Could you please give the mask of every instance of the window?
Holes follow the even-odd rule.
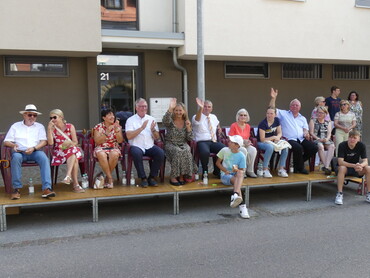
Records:
[[[337,79],[356,80],[368,80],[369,78],[369,66],[361,65],[333,65],[333,79]]]
[[[355,3],[355,7],[370,8],[370,0],[356,0]]]
[[[268,63],[263,63],[241,62],[226,62],[225,65],[225,78],[247,78],[268,79],[269,77],[269,67]]]
[[[320,64],[309,64],[289,63],[285,63],[283,64],[282,65],[282,78],[285,79],[322,79],[322,65]]]
[[[107,9],[123,9],[123,7],[122,0],[101,0],[101,6],[105,7]]]
[[[103,29],[134,30],[138,30],[137,10],[137,0],[101,0],[101,20]]]
[[[12,57],[4,57],[5,72],[5,76],[25,76],[32,77],[30,76],[41,77],[64,77],[68,76],[68,67],[67,58],[57,57],[44,57],[22,56],[14,56]]]

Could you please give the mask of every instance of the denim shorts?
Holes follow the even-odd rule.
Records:
[[[223,173],[221,175],[221,182],[225,185],[234,185],[231,182],[231,178],[233,178],[234,177],[236,173],[234,172],[232,173],[231,173],[227,175]]]

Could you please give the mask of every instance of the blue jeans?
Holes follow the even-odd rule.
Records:
[[[48,188],[51,189],[52,187],[51,183],[51,179],[50,162],[44,151],[34,151],[32,154],[28,155],[23,152],[12,152],[11,165],[12,185],[14,189],[18,189],[22,188],[22,162],[31,161],[35,161],[39,165],[40,169],[41,178],[42,184],[42,191]]]
[[[263,166],[264,168],[268,168],[268,166],[270,162],[270,160],[274,151],[274,148],[272,144],[262,142],[258,142],[258,148],[265,151],[264,155]],[[286,148],[281,151],[281,154],[278,168],[285,167],[288,154],[288,148]]]
[[[164,151],[159,147],[155,145],[152,148],[148,149],[146,149],[144,154],[143,152],[139,147],[133,146],[130,147],[130,150],[135,167],[137,171],[139,179],[140,178],[146,178],[146,175],[144,169],[143,160],[143,156],[149,156],[153,159],[151,164],[150,167],[150,175],[148,176],[154,177],[158,176],[158,173],[162,164],[164,160]]]

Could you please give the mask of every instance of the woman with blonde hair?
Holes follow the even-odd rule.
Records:
[[[322,96],[319,96],[314,99],[315,107],[312,111],[311,115],[311,119],[316,119],[317,117],[317,109],[320,107],[325,107],[325,98]],[[330,121],[330,116],[328,113],[325,117],[326,122],[327,121]]]
[[[311,119],[309,125],[309,131],[315,143],[318,147],[318,153],[321,161],[324,165],[322,169],[326,175],[331,175],[331,170],[329,170],[329,166],[334,154],[335,147],[333,141],[331,140],[331,136],[332,128],[330,119],[328,120],[325,119],[328,114],[328,109],[324,106],[319,106],[317,109],[317,119]],[[326,155],[324,150],[327,150]]]
[[[50,121],[48,125],[48,144],[53,146],[53,151],[51,165],[54,166],[58,166],[64,163],[67,163],[67,168],[66,175],[62,182],[63,183],[68,184],[73,183],[73,192],[77,193],[81,193],[85,192],[83,188],[79,185],[78,178],[78,167],[79,169],[78,160],[82,159],[82,154],[80,150],[77,146],[78,142],[76,132],[74,125],[67,123],[64,117],[64,113],[59,109],[55,109],[50,112]]]
[[[344,141],[348,140],[348,135],[351,130],[356,127],[356,117],[354,113],[350,111],[350,105],[348,101],[349,100],[341,100],[340,103],[340,111],[336,113],[334,118],[335,132],[335,140],[336,150],[338,154],[338,148],[340,143]]]
[[[228,135],[232,136],[235,135],[240,135],[243,139],[243,146],[239,149],[247,156],[247,169],[246,174],[250,177],[255,178],[258,176],[254,172],[254,165],[257,153],[257,149],[254,147],[249,139],[250,137],[250,126],[248,123],[250,119],[248,111],[242,107],[236,114],[236,122],[230,126],[230,130]]]
[[[188,118],[185,105],[182,103],[177,103],[176,98],[172,98],[170,102],[168,110],[164,116],[162,122],[166,128],[165,145],[164,147],[167,158],[171,165],[170,180],[170,184],[177,186],[185,184],[186,179],[191,180],[193,175],[198,171],[197,167],[194,161],[188,141],[193,140],[193,134],[191,124]]]

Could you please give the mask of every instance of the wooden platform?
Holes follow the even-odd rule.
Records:
[[[227,190],[233,191],[233,187],[223,185],[219,179],[209,178],[209,185],[204,185],[199,181],[187,184],[183,186],[173,186],[166,183],[159,183],[159,187],[150,187],[144,188],[133,186],[129,186],[115,185],[113,189],[103,189],[99,190],[89,189],[84,193],[73,193],[71,185],[58,184],[54,186],[56,197],[47,199],[41,197],[41,185],[35,185],[35,194],[29,196],[27,187],[21,190],[21,199],[17,200],[10,200],[9,195],[4,193],[0,195],[0,231],[4,231],[7,229],[6,218],[6,209],[8,208],[65,204],[81,202],[87,202],[92,204],[92,222],[98,222],[98,206],[100,201],[116,199],[139,198],[143,198],[153,196],[162,196],[160,195],[172,196],[173,200],[173,214],[179,214],[180,204],[180,196],[183,194]],[[337,177],[331,176],[327,177],[321,172],[312,172],[308,175],[298,174],[290,174],[288,179],[275,176],[272,178],[249,178],[245,179],[242,187],[244,191],[246,205],[249,206],[250,194],[250,189],[258,187],[283,186],[287,186],[302,185],[306,187],[306,201],[311,201],[312,184],[322,182],[335,182]],[[356,182],[353,177],[346,177],[347,180],[351,180]]]

